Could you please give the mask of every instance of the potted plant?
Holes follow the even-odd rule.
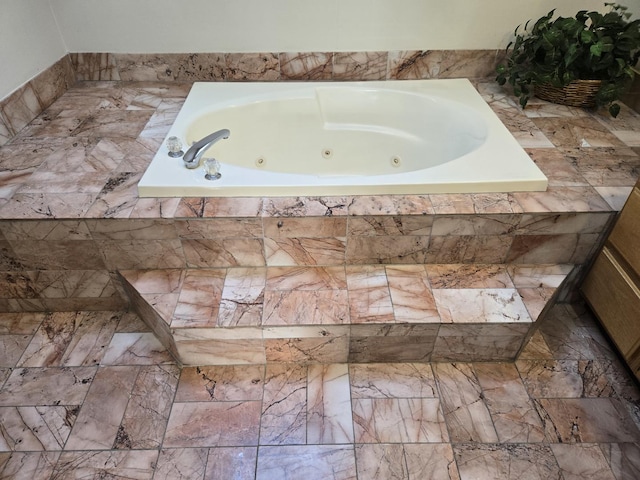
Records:
[[[509,82],[524,109],[532,93],[545,100],[576,106],[606,106],[613,118],[620,112],[620,106],[616,102],[630,87],[635,73],[634,68],[640,56],[640,20],[629,21],[631,14],[627,12],[627,7],[612,3],[604,3],[611,9],[606,13],[580,11],[573,17],[563,17],[553,18],[555,10],[537,20],[529,32],[527,28],[531,20],[525,24],[523,33],[518,33],[519,25],[514,32],[515,38],[507,47],[506,62],[498,65],[496,81],[502,85]]]

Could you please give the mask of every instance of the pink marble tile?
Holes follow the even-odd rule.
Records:
[[[353,422],[350,407],[351,403],[349,383],[348,368],[347,364],[333,364],[331,365],[309,365],[308,371],[307,400],[308,404],[307,417],[307,441],[311,444],[334,444],[349,443],[354,441]]]
[[[252,365],[250,366],[220,366],[198,367],[185,367],[180,376],[180,380],[174,402],[189,402],[193,401],[204,402],[238,401],[245,400],[262,400],[264,385],[264,365]]]
[[[207,269],[205,270],[188,270],[185,276],[171,323],[172,328],[216,326],[226,271],[223,269]]]
[[[256,480],[266,480],[274,478],[304,478],[310,480],[356,480],[356,463],[353,447],[346,445],[305,445],[303,446],[269,446],[261,447],[259,452],[256,473]]]
[[[387,277],[384,267],[372,266],[348,266],[347,271],[347,283],[349,291],[349,298],[351,323],[382,323],[395,321],[392,302],[388,287]]]
[[[389,266],[385,267],[396,322],[418,322],[425,323],[432,322],[436,323],[440,321],[440,316],[438,312],[424,266],[420,265],[409,265],[405,266]]]
[[[291,80],[331,80],[333,69],[333,53],[307,52],[301,52],[299,53],[287,52],[279,54],[279,59],[282,79]]]
[[[346,290],[321,290],[319,291],[286,291],[266,292],[264,300],[263,325],[313,325],[341,324],[349,322],[349,314],[348,295]]]

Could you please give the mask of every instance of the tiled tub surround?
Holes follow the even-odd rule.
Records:
[[[0,150],[0,225],[2,253],[1,308],[6,311],[120,309],[127,301],[115,272],[174,269],[181,272],[213,271],[230,282],[243,268],[268,272],[289,267],[341,267],[346,272],[361,268],[365,283],[389,279],[389,269],[446,264],[495,264],[504,269],[527,265],[581,265],[587,262],[637,177],[640,160],[636,154],[640,117],[626,108],[616,120],[586,111],[535,102],[524,112],[493,82],[476,83],[482,94],[550,179],[549,191],[538,193],[307,198],[164,198],[138,199],[135,185],[175,117],[189,89],[189,82],[118,82],[79,82]],[[394,323],[403,317],[394,303]],[[423,337],[434,339],[425,329]]]

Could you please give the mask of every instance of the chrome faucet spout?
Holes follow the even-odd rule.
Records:
[[[222,129],[206,136],[192,145],[183,156],[184,165],[189,169],[193,169],[199,166],[201,158],[206,150],[212,145],[221,139],[227,139],[230,135],[230,131],[227,129]]]

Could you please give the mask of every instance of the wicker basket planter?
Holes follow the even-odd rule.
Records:
[[[535,95],[539,98],[553,103],[577,107],[592,107],[596,106],[595,97],[602,83],[602,80],[576,80],[563,87],[556,87],[549,84],[536,85],[534,89]]]

